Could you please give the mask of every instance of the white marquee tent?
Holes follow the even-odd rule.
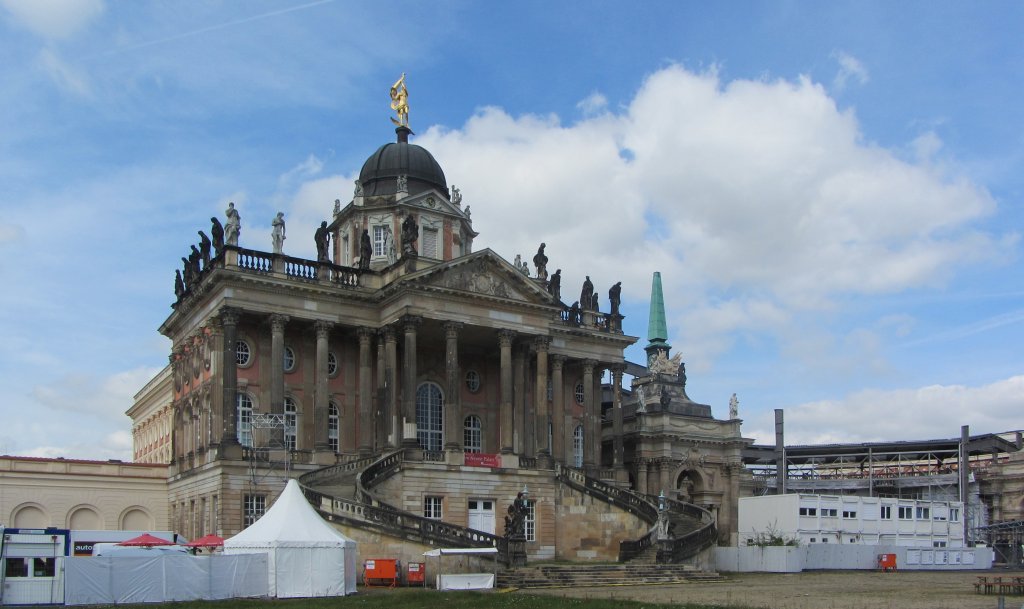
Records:
[[[303,597],[342,596],[356,592],[357,575],[356,564],[356,542],[342,534],[322,519],[305,498],[297,482],[289,480],[282,494],[268,511],[252,525],[224,542],[224,554],[268,553],[269,595],[280,598]]]

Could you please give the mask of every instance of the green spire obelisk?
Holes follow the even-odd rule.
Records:
[[[648,344],[645,348],[647,355],[648,366],[661,352],[667,357],[672,346],[667,343],[667,326],[663,293],[660,272],[655,272],[653,276],[650,302],[648,332]]]

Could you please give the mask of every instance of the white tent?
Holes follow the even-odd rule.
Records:
[[[252,525],[224,542],[224,554],[268,553],[269,594],[278,598],[340,596],[356,592],[356,542],[342,534],[322,519],[307,501],[296,480],[289,480],[282,494],[268,511]]]

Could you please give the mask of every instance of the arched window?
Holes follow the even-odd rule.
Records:
[[[583,428],[581,425],[577,425],[574,430],[573,435],[573,462],[575,467],[580,468],[583,464],[583,455],[584,443]]]
[[[332,378],[336,376],[338,372],[338,362],[337,357],[334,352],[329,352],[327,360],[327,367],[328,375]]]
[[[334,452],[339,452],[339,411],[337,405],[333,402],[329,402],[328,429],[328,437],[330,449]]]
[[[291,347],[286,346],[284,349],[283,362],[283,368],[286,373],[294,372],[296,363],[295,353]]]
[[[286,449],[292,451],[297,450],[297,409],[294,400],[290,397],[285,397],[284,402],[284,414],[285,420],[284,441]]]
[[[577,404],[582,405],[584,404],[585,396],[584,386],[581,380],[580,382],[577,382],[574,388],[574,396]]]
[[[464,452],[471,453],[478,453],[482,452],[482,426],[480,418],[474,415],[470,415],[465,418],[464,423]]]
[[[443,425],[443,395],[439,386],[434,383],[424,383],[417,388],[416,399],[417,439],[421,448],[431,451],[442,451]]]
[[[237,438],[239,443],[243,446],[251,447],[253,445],[252,424],[252,418],[253,404],[251,398],[245,393],[239,392],[237,395]]]

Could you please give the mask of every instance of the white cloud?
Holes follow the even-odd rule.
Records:
[[[608,103],[607,98],[602,94],[598,92],[594,92],[576,104],[578,109],[586,116],[593,116],[601,113],[606,110]]]
[[[36,385],[31,392],[33,399],[42,406],[56,413],[66,412],[81,413],[122,421],[125,412],[133,403],[133,399],[138,390],[159,372],[158,368],[142,367],[131,370],[116,373],[103,379],[97,379],[92,375],[76,373],[68,373],[51,381],[45,385]]]
[[[836,51],[832,55],[839,65],[839,69],[833,81],[833,85],[836,91],[841,91],[845,89],[849,81],[854,80],[861,85],[866,84],[869,80],[869,75],[867,69],[858,59],[847,53],[842,51]]]
[[[1024,376],[1015,376],[978,387],[958,385],[936,385],[912,389],[858,391],[838,400],[828,400],[806,403],[785,409],[786,444],[810,444],[930,439],[958,437],[961,425],[969,425],[972,434],[995,433],[1024,428],[1021,405],[1024,401]],[[774,444],[773,413],[764,411],[753,418],[744,430],[744,435],[764,444]],[[907,437],[908,430],[913,430],[914,437]]]
[[[81,96],[88,96],[91,92],[89,84],[84,75],[78,72],[61,59],[53,49],[45,48],[40,51],[39,61],[44,70],[56,84],[69,91]]]
[[[85,27],[105,10],[105,6],[103,0],[0,0],[0,4],[11,16],[14,20],[42,37],[49,39],[59,39],[68,38]]]
[[[563,268],[563,293],[570,303],[584,275],[590,274],[599,291],[622,279],[625,302],[646,300],[653,269],[662,271],[668,307],[678,313],[669,325],[686,339],[674,344],[703,359],[695,370],[730,348],[737,329],[776,336],[785,347],[823,363],[832,346],[845,343],[877,359],[877,339],[869,333],[847,336],[807,335],[809,315],[833,314],[847,296],[897,292],[940,284],[964,266],[1004,255],[1015,241],[977,231],[972,225],[995,211],[995,202],[984,189],[943,167],[907,162],[896,153],[865,141],[853,112],[840,110],[824,88],[808,79],[722,81],[716,71],[697,73],[672,65],[651,75],[624,111],[589,116],[567,126],[555,116],[511,116],[497,107],[482,108],[459,129],[430,128],[417,142],[432,151],[475,212],[476,248],[490,247],[510,259],[519,253],[529,260],[540,241],[548,243],[549,268]]]
[[[312,153],[306,159],[280,176],[278,182],[281,189],[289,186],[300,180],[312,178],[320,173],[323,167],[323,162]]]

